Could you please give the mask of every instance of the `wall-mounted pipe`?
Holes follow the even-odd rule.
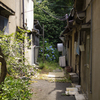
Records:
[[[79,48],[79,83],[77,84],[81,85],[81,52]],[[78,33],[79,37],[79,45],[81,45],[81,33],[82,32]]]
[[[23,27],[25,30],[24,19],[25,16],[24,11],[24,0],[22,1],[23,9]],[[24,51],[25,53],[24,43],[24,38],[23,41],[23,64],[25,64],[25,59],[24,61],[25,55]]]
[[[20,9],[19,13],[20,17],[20,28],[21,26],[21,0],[20,0],[19,5],[19,9]]]
[[[24,21],[25,16],[24,11],[25,13],[24,8],[24,0],[23,1],[23,28],[25,28]]]

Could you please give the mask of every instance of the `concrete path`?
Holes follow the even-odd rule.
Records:
[[[51,78],[49,77],[54,78],[61,78],[65,77],[64,72],[49,72],[48,77]]]
[[[31,84],[31,88],[33,93],[32,98],[31,100],[75,100],[75,97],[73,96],[64,96],[63,94],[65,93],[66,87],[70,87],[72,85],[69,83],[63,83],[51,82],[43,80],[32,80],[35,82]]]
[[[47,74],[38,74],[32,78],[33,83],[31,83],[31,88],[33,93],[32,98],[31,100],[76,100],[75,97],[76,96],[66,96],[64,95],[67,87],[71,87],[71,83],[67,82],[69,81],[62,83],[61,79],[62,80],[65,80],[66,79],[64,74],[63,70],[55,69],[57,70],[52,71],[54,72],[50,72]],[[60,80],[61,81],[56,81],[56,80]]]

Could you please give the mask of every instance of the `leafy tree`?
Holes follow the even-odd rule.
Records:
[[[51,41],[54,45],[55,47],[57,43],[60,42],[61,42],[59,38],[59,34],[60,34],[63,29],[64,31],[65,24],[66,26],[66,21],[63,21],[57,20],[63,18],[63,20],[66,13],[68,14],[69,13],[71,9],[73,4],[73,0],[45,0],[41,1],[43,0],[39,1],[41,0],[36,0],[35,5],[34,15],[35,19],[38,19],[39,20],[41,25],[44,24],[44,27],[45,37],[47,40],[48,38],[50,43]]]
[[[72,8],[73,4],[73,0],[36,0],[35,4],[34,13],[34,18],[39,20],[39,21],[41,25],[44,24],[45,42],[46,41],[48,42],[46,43],[45,43],[44,50],[45,54],[44,55],[46,60],[49,61],[54,61],[58,62],[59,53],[58,52],[55,48],[56,48],[57,43],[59,43],[62,41],[59,38],[60,33],[64,30],[64,28],[66,25],[66,20],[64,20],[66,16],[65,15],[70,13],[70,11]],[[43,37],[41,37],[40,42],[40,46],[43,46]],[[41,47],[39,55],[42,57],[43,56],[42,52],[42,48]],[[54,54],[51,52],[53,49],[54,53]],[[52,48],[49,47],[52,46]],[[62,21],[63,20],[65,21]]]

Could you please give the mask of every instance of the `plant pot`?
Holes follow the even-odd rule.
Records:
[[[65,69],[67,72],[71,72],[72,71],[72,67],[70,66],[66,66]]]

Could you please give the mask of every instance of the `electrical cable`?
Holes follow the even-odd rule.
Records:
[[[51,3],[46,3],[43,5],[47,5],[54,6],[52,5],[56,6],[66,8],[72,8],[72,6],[66,6],[60,5],[56,5],[52,3],[50,4]]]
[[[79,20],[83,20],[87,17],[85,16],[84,18],[80,18],[77,12],[76,13]],[[92,0],[91,0],[87,7],[83,10],[86,11],[91,4]]]
[[[56,18],[58,17],[54,16],[43,9],[38,5],[37,5],[35,2],[36,6],[38,6],[38,8],[39,8],[44,12],[57,20],[63,21],[67,20],[68,16],[67,14],[64,16],[63,15],[62,18]],[[65,17],[64,19],[63,17],[64,17]]]
[[[87,17],[85,16],[84,18],[80,18],[77,12],[76,13],[79,20],[83,20]]]

